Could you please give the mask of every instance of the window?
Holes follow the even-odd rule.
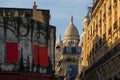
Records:
[[[117,0],[114,0],[114,3],[117,3]]]
[[[92,25],[91,27],[90,36],[91,36],[93,31],[92,30]]]
[[[112,27],[112,18],[110,16],[109,22],[109,26]],[[112,29],[111,28],[111,30],[112,30]]]
[[[107,39],[106,38],[106,33],[104,33],[103,36],[103,40]]]
[[[104,22],[104,25],[103,32],[104,30],[103,35],[103,40],[107,39],[106,38],[106,24]]]
[[[100,12],[99,17],[100,15],[99,20],[99,24],[101,25],[102,20],[101,22],[102,18],[102,11],[100,9]]]
[[[117,29],[117,10],[115,10],[114,17],[115,21],[113,26],[115,27],[112,29]]]
[[[89,38],[89,30],[88,32],[88,40]]]
[[[110,0],[110,4],[108,8],[108,10],[110,10],[111,11],[112,6],[111,8],[112,2],[112,0]]]
[[[95,25],[95,21],[93,24],[93,33],[94,35]]]
[[[70,44],[70,42],[67,43]]]
[[[98,24],[98,15],[96,18],[96,24]]]
[[[108,35],[111,35],[112,34],[112,30],[111,26],[108,30]]]
[[[104,33],[106,33],[106,24],[104,24]]]
[[[115,21],[114,25],[114,29],[117,29],[117,21]]]
[[[71,47],[68,47],[68,52],[71,53]]]
[[[104,13],[106,13],[106,4],[104,4]]]
[[[105,21],[106,19],[106,4],[104,4],[104,14],[103,15]]]

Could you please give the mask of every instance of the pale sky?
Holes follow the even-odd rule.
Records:
[[[62,37],[63,38],[66,27],[69,25],[70,20],[70,16],[72,15],[74,20],[74,24],[77,28],[78,29],[80,34],[81,34],[82,28],[82,20],[85,16],[87,13],[87,8],[88,6],[92,6],[92,1],[94,0],[36,0],[37,4],[37,8],[40,9],[49,9],[50,11],[51,17],[50,24],[56,26],[56,33],[57,41],[60,34]],[[34,0],[0,0],[0,7],[5,7],[20,8],[30,8],[32,9],[33,4]]]

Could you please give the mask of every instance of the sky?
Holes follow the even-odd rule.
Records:
[[[56,26],[56,38],[58,41],[59,35],[61,35],[63,40],[65,30],[68,25],[69,25],[70,21],[70,17],[71,15],[73,16],[74,24],[77,28],[78,29],[80,34],[81,34],[82,28],[82,19],[86,16],[87,12],[87,8],[88,6],[92,6],[92,1],[94,0],[36,0],[38,10],[39,9],[48,9],[50,10],[50,14],[51,16],[50,23],[51,25]],[[31,8],[32,10],[34,0],[0,0],[0,7],[4,7],[19,8]]]

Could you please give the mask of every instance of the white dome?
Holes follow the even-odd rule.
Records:
[[[75,40],[73,39],[78,40],[79,40],[79,34],[78,30],[73,23],[73,16],[71,16],[71,20],[69,25],[66,29],[64,35],[64,40]]]

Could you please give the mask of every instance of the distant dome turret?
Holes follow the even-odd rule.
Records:
[[[56,44],[56,45],[63,46],[63,41],[61,40],[61,36],[60,34],[59,39]]]

